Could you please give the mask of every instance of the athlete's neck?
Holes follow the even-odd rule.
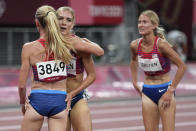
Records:
[[[143,45],[149,45],[154,44],[155,36],[154,35],[152,36],[144,36],[142,42]]]

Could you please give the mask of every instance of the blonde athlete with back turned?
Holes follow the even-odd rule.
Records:
[[[98,54],[103,54],[103,50],[100,50],[97,46],[90,44],[86,44],[82,45],[77,43],[74,43],[72,39],[67,38],[63,37],[60,29],[59,22],[57,18],[55,10],[50,6],[42,6],[37,9],[35,16],[35,22],[38,30],[40,34],[40,38],[38,40],[24,44],[22,51],[22,63],[20,72],[19,85],[19,91],[20,101],[22,112],[24,116],[21,129],[23,131],[39,131],[43,125],[44,116],[48,117],[48,127],[49,131],[53,131],[56,130],[61,131],[65,131],[66,127],[68,110],[70,107],[71,94],[68,98],[67,89],[67,79],[68,73],[67,68],[67,64],[69,64],[73,57],[70,52],[72,51],[75,52],[75,49],[81,51],[85,51],[88,53],[94,51]],[[31,67],[33,71],[33,76],[31,82],[31,92],[29,98],[30,102],[25,105],[26,95],[26,83],[30,69]],[[89,50],[89,46],[91,47]]]
[[[40,35],[40,39],[24,44],[22,51],[22,63],[20,71],[19,86],[19,90],[20,102],[22,110],[24,117],[22,123],[21,131],[40,131],[44,120],[44,116],[48,117],[48,127],[49,131],[55,131],[53,130],[64,131],[67,125],[63,124],[67,121],[67,112],[66,110],[67,106],[65,101],[67,93],[66,90],[66,82],[67,74],[66,65],[70,62],[72,58],[70,50],[73,50],[73,45],[66,41],[61,34],[56,13],[53,7],[45,5],[37,9],[35,16],[35,23]],[[31,67],[33,72],[33,77],[31,81],[31,93],[29,97],[29,102],[25,109],[26,91],[26,83],[30,69]]]

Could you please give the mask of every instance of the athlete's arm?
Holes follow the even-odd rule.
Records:
[[[73,44],[74,48],[78,51],[87,53],[97,55],[95,56],[100,56],[104,55],[104,50],[97,44],[85,38],[82,38],[76,37],[74,42]]]
[[[129,57],[131,57],[130,66],[132,77],[132,79],[133,85],[137,92],[141,95],[141,88],[138,86],[137,81],[138,83],[137,77],[138,79],[138,66],[137,51],[137,46],[138,48],[137,43],[137,41],[136,40],[134,41],[130,44],[130,52],[131,56]]]
[[[96,78],[96,74],[93,60],[91,55],[86,53],[80,53],[80,55],[82,58],[82,59],[84,66],[85,70],[87,74],[86,78],[85,78],[77,89],[73,90],[73,92],[71,92],[75,95],[74,96],[83,90],[87,88],[94,82]]]
[[[170,85],[166,93],[164,93],[162,97],[163,101],[162,106],[164,109],[170,106],[170,101],[171,103],[172,96],[174,92],[177,87],[178,84],[182,78],[184,74],[186,69],[186,65],[184,63],[180,58],[176,52],[171,48],[167,42],[161,41],[160,41],[158,45],[159,49],[162,54],[170,59],[178,68],[174,78],[172,81],[171,87]]]
[[[168,43],[164,41],[160,41],[158,45],[160,52],[165,56],[169,58],[172,62],[173,63],[178,67],[177,71],[173,80],[172,79],[172,84],[171,86],[175,88],[176,88],[178,84],[182,78],[186,70],[186,66],[184,62],[180,59],[179,55],[170,47]]]
[[[21,65],[20,72],[19,81],[18,88],[20,103],[22,107],[22,112],[24,115],[25,111],[24,106],[25,106],[26,96],[26,80],[27,82],[30,67],[29,58],[29,49],[27,45],[24,45],[22,49],[21,60]]]

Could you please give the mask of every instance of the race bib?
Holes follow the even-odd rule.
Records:
[[[70,64],[67,65],[67,74],[70,75],[74,75],[75,77],[76,73],[76,58],[73,58],[70,63]]]
[[[54,61],[49,61],[36,63],[36,64],[38,75],[39,80],[42,80],[53,77],[66,76],[67,76],[67,72],[65,63],[59,60],[52,60]]]
[[[153,71],[151,72],[156,71],[161,71],[162,69],[162,67],[159,60],[157,56],[157,54],[154,54],[152,57],[152,59],[147,59],[141,58],[139,55],[138,58],[139,67],[145,71]]]

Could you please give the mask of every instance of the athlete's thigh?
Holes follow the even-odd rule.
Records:
[[[176,106],[176,101],[174,96],[172,96],[172,100],[171,101],[170,106],[164,109],[161,107],[163,101],[161,100],[163,99],[160,99],[159,104],[159,109],[161,117],[162,123],[163,131],[174,131],[175,129],[175,122]]]
[[[48,118],[48,127],[49,131],[65,131],[66,130],[67,120],[67,114],[66,110],[65,110],[61,112]]]
[[[88,106],[87,100],[85,99],[80,99],[74,106],[72,110],[71,111],[71,121],[74,131],[92,131],[92,121],[89,107]]]
[[[37,112],[36,111],[29,103],[27,106],[27,107],[24,117],[22,121],[21,131],[40,131],[41,128],[44,120],[44,117]]]
[[[158,108],[157,104],[156,104],[148,97],[144,94],[142,92],[142,112],[145,129],[145,131],[158,131],[159,127],[158,128],[160,116],[159,115]]]
[[[70,116],[68,116],[67,120],[66,131],[71,131],[71,123]]]

